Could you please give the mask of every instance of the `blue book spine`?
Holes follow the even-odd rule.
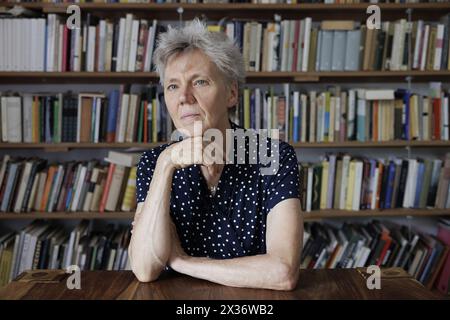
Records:
[[[107,132],[107,137],[110,135],[115,133],[116,131],[117,114],[119,102],[119,90],[112,90],[109,95],[108,106],[108,111]]]
[[[415,193],[414,204],[414,208],[418,208],[419,207],[420,197],[420,193],[422,189],[424,177],[425,168],[425,164],[423,163],[418,163],[418,171],[416,188]]]
[[[430,267],[432,263],[435,258],[437,250],[436,248],[433,248],[429,258],[427,262],[419,279],[419,281],[423,284],[426,277],[429,271]]]
[[[298,142],[299,140],[299,135],[301,120],[299,114],[300,116],[300,112],[298,109],[296,113],[296,111],[294,107],[293,118],[293,140],[294,142]],[[299,110],[300,108],[300,103],[299,105]]]
[[[385,208],[391,208],[393,191],[393,187],[395,176],[395,164],[392,160],[389,165],[388,183],[387,186],[386,197],[385,204]]]
[[[242,50],[243,47],[242,42],[242,29],[243,23],[238,21],[236,21],[235,24],[236,38],[235,40],[241,50]]]
[[[323,130],[325,141],[328,141],[329,134],[330,118],[330,114],[329,109],[328,111],[326,107],[324,110],[324,126]]]

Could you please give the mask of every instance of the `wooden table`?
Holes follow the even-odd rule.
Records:
[[[81,273],[81,289],[68,290],[66,282],[69,275],[62,272],[48,270],[47,275],[32,277],[34,271],[22,273],[15,281],[0,289],[0,299],[103,299],[114,300],[118,299],[183,300],[229,300],[255,300],[264,299],[268,300],[317,299],[442,299],[442,297],[427,289],[400,268],[382,269],[381,284],[381,289],[368,290],[363,269],[302,270],[297,288],[292,291],[281,291],[227,287],[206,281],[171,272],[164,273],[157,281],[150,283],[142,283],[138,282],[131,271],[86,271]],[[43,278],[50,276],[54,278],[50,283]],[[26,281],[27,276],[33,281]]]

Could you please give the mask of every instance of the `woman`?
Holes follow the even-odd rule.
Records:
[[[205,25],[196,19],[182,29],[168,28],[167,32],[160,35],[154,55],[154,63],[164,89],[164,96],[168,111],[177,129],[185,132],[185,139],[179,142],[163,145],[144,153],[137,168],[137,207],[129,249],[131,268],[140,282],[154,281],[167,266],[178,272],[229,286],[291,290],[297,285],[303,234],[303,223],[300,211],[298,166],[294,149],[286,143],[279,142],[279,168],[272,175],[261,175],[259,164],[232,164],[215,161],[202,153],[204,149],[203,133],[209,129],[217,129],[225,136],[225,131],[239,128],[228,119],[228,111],[237,105],[245,74],[243,58],[238,48],[225,34],[208,32]],[[199,122],[202,128],[200,134],[194,128]],[[173,157],[181,152],[182,158]]]

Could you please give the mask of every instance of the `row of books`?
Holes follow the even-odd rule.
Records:
[[[270,22],[245,21],[233,20],[220,25],[209,24],[208,29],[212,31],[224,32],[239,45],[242,50],[247,71],[288,71],[292,72],[323,71],[392,70],[449,70],[449,46],[448,29],[450,25],[449,15],[445,15],[439,23],[427,23],[422,20],[410,22],[405,19],[382,22],[380,29],[370,28],[360,22],[348,20],[326,20],[316,23],[309,17],[299,20],[285,20]],[[22,18],[0,19],[0,43],[4,43],[0,57],[0,71],[86,71],[147,72],[152,70],[152,57],[158,33],[166,30],[165,26],[153,20],[138,19],[131,13],[116,21],[105,19],[96,20],[89,12],[81,28],[72,30],[68,28],[63,18],[55,14],[48,14],[46,18]],[[408,52],[411,44],[413,52]]]
[[[156,34],[165,28],[158,24],[156,19],[152,21],[133,19],[133,14],[127,14],[125,18],[120,18],[117,24],[103,18],[95,25],[89,12],[81,28],[69,29],[64,17],[54,14],[48,14],[46,18],[6,18],[0,19],[0,43],[2,43],[0,55],[0,71],[46,71],[50,72],[81,71],[123,71],[132,72],[139,71],[146,72],[151,71],[152,57]]]
[[[354,141],[369,142],[373,141],[416,140],[424,141],[435,140],[441,140],[448,141],[450,137],[450,113],[448,99],[448,93],[442,90],[439,83],[431,83],[429,95],[417,94],[405,89],[369,89],[357,88],[344,90],[339,86],[329,86],[326,91],[321,92],[313,90],[304,93],[290,88],[290,84],[283,84],[283,93],[275,94],[272,86],[267,89],[259,88],[245,88],[236,114],[237,122],[246,128],[257,128],[278,129],[281,138],[293,142],[333,142]]]
[[[0,95],[1,113],[1,119],[0,123],[3,142],[16,143],[20,142],[33,143],[90,142],[94,143],[103,142],[113,143],[134,142],[151,142],[168,141],[172,132],[172,121],[167,114],[167,110],[162,93],[157,92],[156,86],[148,86],[141,92],[130,92],[130,88],[122,85],[120,90],[112,90],[108,95],[101,92],[95,93],[25,93],[19,94],[8,92]]]
[[[41,220],[36,220],[17,232],[13,231],[0,236],[0,286],[5,285],[25,270],[38,269],[65,269],[69,266],[76,265],[82,270],[130,270],[128,254],[128,247],[131,231],[129,226],[122,226],[116,227],[110,223],[104,230],[94,230],[90,221],[83,220],[71,230],[66,230],[63,226]]]
[[[405,89],[369,89],[357,88],[345,90],[338,86],[331,86],[322,92],[315,91],[303,92],[291,89],[290,84],[283,84],[283,93],[275,93],[272,85],[266,88],[245,88],[238,107],[230,116],[233,121],[246,128],[264,129],[279,129],[281,139],[293,142],[319,142],[417,140],[422,141],[439,140],[448,141],[450,137],[450,113],[448,99],[448,92],[442,91],[440,83],[431,83],[429,95],[416,94]],[[0,93],[1,142],[51,143],[70,142],[118,142],[155,142],[170,141],[174,125],[167,111],[163,94],[154,86],[147,86],[141,93],[133,93],[128,86],[122,86],[120,90],[113,90],[108,93],[22,93],[10,92]]]
[[[329,154],[321,161],[317,163],[300,163],[299,167],[301,179],[301,201],[303,210],[307,212],[315,210],[337,209],[358,211],[364,210],[400,208],[437,208],[441,209],[450,208],[450,153],[446,153],[445,159],[433,159],[409,158],[377,159],[362,157],[352,157],[347,154]]]
[[[249,22],[232,21],[226,24],[224,29],[227,34],[238,42],[241,46],[245,61],[247,71],[284,71],[295,72],[318,71],[355,71],[390,70],[394,71],[403,70],[449,70],[449,40],[448,36],[449,18],[446,14],[439,23],[427,23],[422,20],[409,22],[405,19],[382,22],[379,29],[371,28],[356,21],[346,20],[325,20],[319,23],[314,23],[310,17],[299,20],[286,20],[264,23],[255,21]],[[412,51],[408,52],[411,44]]]
[[[301,267],[314,269],[323,268],[348,268],[367,267],[371,265],[386,267],[401,267],[423,284],[430,289],[436,288],[443,293],[449,293],[450,260],[450,221],[443,219],[438,222],[436,235],[426,234],[405,226],[397,225],[388,221],[382,221],[374,220],[365,224],[357,223],[345,223],[338,225],[331,222],[324,223],[310,222],[305,223],[303,248],[301,263]]]
[[[301,268],[349,268],[373,265],[403,268],[429,288],[435,287],[442,292],[447,293],[450,270],[450,257],[448,253],[450,244],[450,222],[446,220],[439,222],[436,236],[426,234],[387,222],[375,220],[366,224],[354,223],[345,223],[341,226],[335,226],[329,223],[306,222],[304,228],[303,250],[301,260]],[[115,228],[112,224],[102,231],[93,230],[92,224],[87,221],[82,221],[70,231],[52,223],[36,220],[19,231],[13,231],[0,236],[0,286],[6,284],[27,269],[57,269],[66,268],[71,265],[77,265],[82,270],[129,270],[128,247],[130,236],[130,227]]]
[[[31,158],[12,158],[8,155],[4,155],[0,169],[0,212],[7,212],[84,212],[93,211],[97,212],[112,211],[133,211],[136,206],[136,166],[140,158],[141,153],[125,153],[110,151],[107,158],[105,158],[106,164],[98,160],[84,161],[69,161],[61,163],[51,163],[45,159]]]

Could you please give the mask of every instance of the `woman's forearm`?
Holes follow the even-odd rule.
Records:
[[[137,278],[143,282],[147,282],[155,280],[159,275],[166,265],[171,251],[171,239],[170,226],[171,220],[169,212],[172,178],[174,170],[170,163],[160,157],[157,162],[147,196],[142,207],[141,211],[136,213],[132,235],[130,240],[129,251],[131,267]]]
[[[250,256],[228,259],[216,259],[186,256],[171,267],[176,271],[198,278],[228,286],[254,288],[281,290],[291,290],[295,288],[297,284],[299,273],[299,267],[298,263],[289,264],[282,260],[278,257],[267,254],[259,254],[261,255]]]

